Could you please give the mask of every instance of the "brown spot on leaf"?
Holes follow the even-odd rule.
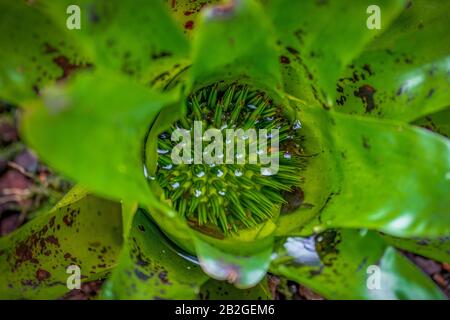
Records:
[[[372,76],[374,74],[370,66],[371,65],[365,64],[362,68],[370,75],[368,76]]]
[[[186,22],[184,26],[184,28],[188,30],[192,30],[194,27],[194,21],[190,20]]]
[[[290,64],[290,59],[287,57],[282,55],[281,57],[280,55],[280,62],[283,64]]]
[[[288,202],[282,207],[281,212],[283,213],[287,213],[292,212],[297,209],[301,206],[304,200],[304,193],[302,189],[300,188],[294,188],[292,191],[283,193],[283,198]]]
[[[40,280],[38,281],[43,281],[51,277],[51,273],[43,269],[38,269],[36,272],[36,279]]]
[[[63,220],[64,224],[65,224],[70,227],[70,225],[71,227],[74,221],[73,218],[68,215],[65,215],[63,218]]]
[[[58,49],[57,49],[49,44],[49,43],[45,42],[47,43],[44,43],[44,54],[49,54],[58,52]]]
[[[376,91],[374,88],[369,85],[366,84],[359,87],[358,91],[355,91],[354,94],[357,97],[361,98],[361,99],[365,105],[366,113],[370,113],[373,109],[375,109],[374,95]]]
[[[157,60],[163,58],[172,56],[172,53],[168,51],[162,51],[158,53],[152,53],[151,57],[153,60]]]
[[[368,150],[370,150],[371,147],[367,138],[363,136],[362,141],[363,139],[363,147]]]
[[[144,281],[148,280],[151,277],[149,276],[137,269],[134,269],[134,272],[136,276],[140,279]]]
[[[159,273],[158,276],[162,283],[166,284],[170,284],[170,282],[167,277],[167,272],[165,271],[163,271]]]

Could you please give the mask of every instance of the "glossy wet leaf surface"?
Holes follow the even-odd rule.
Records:
[[[44,95],[43,100],[30,105],[24,117],[23,126],[25,137],[28,143],[38,150],[42,158],[55,168],[77,179],[96,192],[118,199],[147,203],[151,202],[152,196],[144,176],[142,158],[143,141],[149,125],[163,106],[171,101],[173,97],[156,93],[129,80],[108,74],[87,73],[80,76],[66,86],[49,89]]]
[[[255,85],[259,84],[270,90],[275,90],[281,86],[278,59],[275,46],[273,29],[268,20],[263,14],[263,10],[255,0],[231,2],[206,9],[202,14],[193,44],[192,53],[193,64],[191,72],[192,82],[204,83],[206,81],[232,79],[239,78],[250,81]],[[260,32],[253,32],[256,28]]]
[[[142,0],[120,3],[104,1],[83,0],[76,3],[81,8],[81,29],[73,31],[71,35],[83,42],[90,52],[96,66],[105,66],[121,73],[134,77],[148,79],[152,76],[157,76],[153,67],[161,65],[171,69],[177,69],[175,60],[187,55],[189,51],[189,44],[181,32],[175,25],[161,0],[151,1]],[[67,7],[73,3],[69,1],[45,1],[41,1],[45,11],[55,19],[61,27],[65,27],[67,16],[65,12]]]
[[[296,262],[294,258],[286,254],[285,248],[281,245],[271,266],[271,272],[302,283],[327,298],[340,299],[444,299],[443,295],[433,282],[429,279],[415,266],[404,257],[386,244],[378,234],[370,232],[362,232],[355,230],[343,230],[341,231],[328,231],[316,237],[316,247],[321,259],[321,264],[317,266],[310,266]],[[379,286],[375,283],[370,282],[369,276],[373,274],[373,270],[380,271]]]
[[[16,103],[35,96],[40,89],[53,81],[67,77],[70,72],[77,68],[85,67],[89,63],[74,38],[67,36],[69,31],[44,16],[39,8],[27,5],[23,2],[17,1],[0,1],[0,8],[1,15],[0,24],[0,42],[2,49],[0,53],[0,97]]]
[[[412,124],[414,124],[427,129],[431,131],[442,135],[450,139],[450,108],[447,108],[438,112],[430,114],[421,118],[417,120]]]
[[[277,30],[277,35],[282,53],[281,62],[285,64],[294,64],[296,69],[304,73],[314,88],[315,96],[325,105],[330,105],[334,99],[336,82],[344,68],[353,58],[357,57],[362,48],[383,31],[366,28],[366,21],[369,16],[366,12],[367,8],[373,3],[369,1],[358,1],[350,6],[343,2],[321,1],[267,1],[268,15],[272,18]],[[387,28],[391,22],[403,8],[405,1],[378,1],[377,3],[382,13],[382,28]]]
[[[450,237],[446,236],[441,237],[437,238],[414,238],[410,239],[394,237],[385,235],[382,235],[383,239],[392,246],[410,252],[442,262],[450,262]]]
[[[136,213],[130,233],[128,242],[111,277],[103,287],[103,297],[107,299],[196,299],[200,286],[208,279],[199,266],[186,260],[175,252],[167,243],[164,236],[153,224],[144,211],[140,210]]]
[[[65,272],[70,265],[77,265],[80,269],[82,282],[102,278],[115,266],[122,243],[121,211],[119,204],[87,194],[82,188],[75,188],[70,192],[49,212],[41,215],[10,235],[0,239],[0,270],[2,277],[0,284],[0,296],[4,299],[56,299],[68,291],[67,285],[68,277],[74,274]]]
[[[315,207],[319,206],[318,215],[312,224],[317,228],[341,227],[377,229],[398,236],[443,236],[448,234],[450,221],[448,213],[450,181],[447,174],[450,170],[450,143],[447,139],[423,129],[409,126],[401,123],[375,120],[326,112],[319,108],[312,111],[308,111],[324,135],[328,137],[324,153],[317,157],[326,157],[328,163],[334,163],[333,172],[329,174],[336,179],[328,182],[332,187],[325,202],[321,204],[313,203]]]
[[[411,121],[432,112],[438,111],[448,106],[450,95],[449,87],[450,81],[449,73],[450,69],[450,36],[447,25],[441,23],[445,18],[450,8],[450,3],[438,1],[409,1],[407,6],[387,30],[370,44],[348,68],[337,85],[337,97],[335,109],[341,111],[352,114],[360,114],[373,117],[395,119]]]

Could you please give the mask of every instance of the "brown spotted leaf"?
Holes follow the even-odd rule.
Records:
[[[0,272],[2,280],[0,282],[0,298],[7,299],[54,299],[60,297],[69,290],[67,286],[68,277],[75,273],[67,272],[67,268],[74,265],[80,268],[81,282],[102,278],[116,263],[116,259],[122,243],[121,209],[119,204],[90,195],[77,186],[70,192],[49,212],[39,216],[8,236],[0,239]]]

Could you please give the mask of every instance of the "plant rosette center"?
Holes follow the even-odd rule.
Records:
[[[155,179],[164,192],[165,199],[178,213],[185,218],[191,227],[207,234],[219,236],[228,236],[253,227],[270,219],[277,219],[283,206],[288,204],[286,195],[300,188],[301,178],[298,173],[301,169],[302,163],[300,156],[301,150],[300,121],[288,119],[280,106],[275,105],[271,99],[263,92],[244,85],[234,84],[225,87],[215,84],[196,91],[189,96],[186,102],[186,114],[158,137],[157,149],[158,157]]]

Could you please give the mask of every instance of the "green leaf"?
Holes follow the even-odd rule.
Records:
[[[271,16],[277,32],[277,36],[280,41],[280,50],[285,59],[280,60],[284,64],[293,64],[293,73],[300,72],[304,78],[309,80],[313,88],[314,94],[325,106],[331,105],[335,95],[335,85],[337,80],[347,64],[360,53],[365,45],[388,28],[389,24],[398,14],[402,8],[405,1],[377,1],[376,5],[380,6],[381,14],[381,30],[367,29],[367,19],[371,16],[367,12],[367,8],[372,5],[372,1],[359,1],[350,5],[344,2],[332,1],[298,1],[284,0],[278,1],[270,0],[267,5],[267,12]],[[296,96],[302,98],[305,93]],[[310,85],[306,90],[311,91]]]
[[[450,139],[450,109],[448,106],[446,109],[426,116],[415,121],[413,124],[420,126],[427,129],[431,131],[442,135]]]
[[[189,44],[179,28],[177,28],[171,18],[167,9],[161,0],[152,1],[140,0],[128,2],[107,1],[82,0],[76,2],[80,8],[82,17],[80,30],[72,30],[73,35],[88,45],[92,52],[93,59],[96,66],[105,66],[128,75],[149,80],[165,70],[160,67],[178,69],[174,66],[181,57],[187,57],[189,50]],[[43,0],[44,7],[50,16],[57,20],[59,24],[65,26],[67,17],[66,8],[74,2],[68,0],[60,1]]]
[[[318,214],[305,233],[330,228],[365,228],[379,230],[389,234],[404,237],[416,236],[421,237],[435,237],[447,235],[450,223],[448,190],[450,190],[450,144],[449,140],[423,129],[393,121],[384,121],[361,117],[351,116],[325,111],[320,108],[305,108],[300,113],[300,118],[311,120],[317,131],[308,133],[321,138],[323,151],[316,157],[323,157],[329,166],[327,171],[306,172],[309,179],[327,177],[323,183],[327,196],[324,202],[310,203]],[[290,230],[294,230],[296,220],[303,222],[300,209],[290,220]],[[305,196],[312,191],[304,189]],[[280,224],[285,219],[282,215]]]
[[[99,194],[118,199],[148,204],[154,200],[144,176],[142,153],[145,135],[154,118],[164,105],[168,104],[176,99],[175,95],[156,93],[131,81],[105,73],[82,74],[67,85],[49,88],[44,94],[42,102],[35,102],[29,105],[23,119],[23,130],[26,140],[48,164],[80,182]]]
[[[58,25],[44,15],[39,8],[24,1],[0,1],[0,10],[2,16],[0,23],[0,44],[2,49],[0,53],[0,97],[13,103],[18,103],[31,97],[35,97],[37,92],[46,84],[60,78],[65,78],[74,68],[86,66],[87,61],[82,47],[71,38],[67,28]],[[65,16],[65,10],[60,14]]]
[[[206,281],[207,277],[198,266],[186,260],[175,252],[167,244],[164,236],[153,224],[144,211],[139,210],[135,216],[129,240],[120,258],[118,265],[108,281],[103,287],[102,296],[107,299],[192,299],[196,298],[201,285]]]
[[[121,205],[122,211],[122,216],[123,234],[123,238],[124,240],[128,239],[129,234],[131,229],[135,214],[138,208],[138,203],[134,202],[130,202],[122,201]]]
[[[0,271],[3,279],[0,283],[0,298],[5,299],[54,299],[59,297],[69,290],[67,286],[68,278],[74,274],[65,272],[68,266],[75,265],[80,267],[82,281],[92,281],[103,277],[114,266],[122,244],[122,228],[119,204],[87,194],[85,190],[77,187],[69,192],[55,207],[47,213],[40,215],[6,237],[0,239]]]
[[[427,257],[442,262],[450,262],[450,237],[447,236],[433,239],[429,238],[411,238],[413,239],[400,238],[386,235],[382,235],[383,239],[392,246]]]
[[[227,79],[236,80],[236,78],[251,82],[255,86],[261,86],[271,90],[281,89],[280,73],[273,30],[270,23],[266,18],[262,9],[254,0],[247,1],[236,1],[206,8],[202,13],[193,43],[193,64],[191,72],[192,84],[197,85],[203,85],[207,82],[219,81]]]
[[[420,300],[418,299],[446,300],[446,296],[442,293],[434,283],[411,262],[392,247],[388,247],[385,252],[380,262],[380,267],[383,273],[381,277],[387,280],[392,288],[396,288],[395,292],[382,287],[380,292],[376,292],[376,299],[403,299],[401,300],[411,299]]]
[[[201,288],[200,293],[200,298],[204,300],[271,300],[272,298],[268,285],[268,281],[266,277],[259,283],[254,287],[247,289],[239,289],[234,286],[233,285],[223,281],[219,281],[211,279],[204,284]]]
[[[327,298],[336,299],[445,299],[445,297],[429,278],[410,262],[385,243],[376,233],[351,230],[331,231],[331,230],[317,236],[315,240],[316,246],[320,259],[320,265],[310,265],[299,263],[298,258],[290,256],[283,242],[277,251],[275,259],[272,263],[270,271],[278,275],[283,276],[303,284]],[[379,283],[375,278],[379,275]]]
[[[430,1],[408,1],[409,5],[388,29],[379,38],[375,39],[353,63],[347,70],[337,86],[339,93],[336,102],[336,110],[347,113],[410,121],[447,107],[450,97],[449,85],[450,81],[450,36],[448,32],[448,25],[445,21],[450,9],[450,3],[437,0]]]

